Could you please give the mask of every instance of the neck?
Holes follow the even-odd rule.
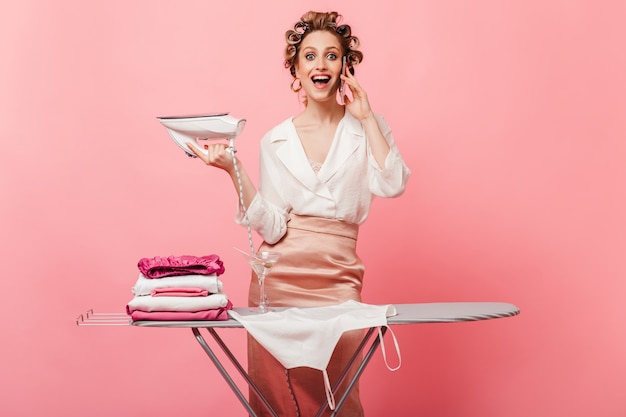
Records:
[[[317,120],[318,122],[325,123],[336,123],[344,117],[345,111],[345,107],[337,103],[334,99],[322,102],[316,101],[309,101],[305,109],[302,113],[304,117]]]

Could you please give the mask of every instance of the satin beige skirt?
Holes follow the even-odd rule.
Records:
[[[335,220],[292,214],[287,226],[287,234],[275,245],[262,244],[260,250],[280,251],[281,257],[265,280],[265,288],[270,306],[320,306],[336,304],[349,300],[361,301],[361,292],[364,270],[363,263],[355,251],[359,226]],[[287,370],[270,354],[252,338],[248,335],[248,373],[280,417],[306,417],[315,415],[326,398],[322,373],[316,369],[301,367]],[[344,334],[335,348],[327,369],[331,384],[334,385],[362,338],[362,331],[352,331]],[[338,415],[348,417],[358,417],[363,415],[357,383]],[[257,306],[259,301],[259,286],[256,276],[252,273],[249,295],[249,306]],[[250,391],[249,399],[252,407],[259,416],[270,416],[254,392]],[[355,373],[353,368],[335,396],[337,402],[343,394],[346,382]],[[328,409],[324,416],[331,415]]]

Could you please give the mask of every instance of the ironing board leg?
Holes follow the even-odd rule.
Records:
[[[381,340],[377,336],[372,343],[367,353],[361,362],[354,376],[351,380],[345,392],[339,401],[336,405],[335,409],[331,415],[331,417],[336,416],[346,400],[350,392],[353,388],[356,383],[359,379],[365,369],[371,358],[380,344]],[[384,327],[381,330],[383,337],[387,329],[388,328]],[[375,330],[372,327],[371,331]]]
[[[233,391],[242,404],[249,413],[250,417],[257,417],[246,398],[226,370],[200,333],[199,328],[192,328],[192,331],[199,343]],[[206,329],[253,391],[263,403],[267,410],[275,417],[279,417],[236,358],[217,333],[214,328],[206,328]],[[342,408],[350,393],[361,376],[373,355],[380,344],[380,340],[377,336],[370,346],[367,352],[361,361],[355,373],[342,396],[338,402],[331,416],[336,416]],[[333,394],[337,393],[339,387],[343,382],[347,374],[359,356],[364,350],[367,343],[376,329],[377,328],[369,328],[350,360],[340,375],[338,380],[332,390]],[[328,406],[327,400],[325,401],[320,408],[315,417],[321,416]],[[386,333],[386,327],[382,327],[381,331],[383,335]]]
[[[350,381],[345,391],[336,406],[331,416],[336,416],[341,409],[353,388],[360,377],[372,356],[378,347],[380,342],[379,338],[375,338],[365,356],[362,360],[355,374]],[[332,390],[333,395],[337,393],[338,389],[344,380],[348,372],[358,357],[364,350],[367,343],[376,329],[377,328],[370,328],[365,335],[349,361],[340,375]],[[328,406],[328,402],[325,400],[315,417],[320,417]],[[383,336],[386,331],[386,326],[382,330]]]
[[[278,417],[276,413],[260,390],[248,374],[243,368],[240,363],[235,357],[220,337],[214,328],[207,328],[207,330],[218,344],[238,371],[240,374],[246,381],[248,385],[255,393],[258,397],[263,403],[267,410],[274,416]]]
[[[194,336],[233,391],[241,403],[246,409],[251,417],[257,417],[246,398],[228,373],[202,336],[197,328],[191,328]],[[274,417],[279,417],[267,401],[258,388],[250,378],[239,362],[213,328],[207,328],[208,331],[241,375],[263,403],[267,409]]]

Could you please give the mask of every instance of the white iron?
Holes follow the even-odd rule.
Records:
[[[197,140],[229,140],[230,147],[234,149],[234,140],[242,131],[246,123],[246,119],[238,119],[229,115],[228,113],[214,113],[216,114],[181,116],[158,117],[158,119],[167,129],[169,134],[176,144],[185,151],[188,156],[195,157],[195,155],[188,147],[189,142],[197,146]]]

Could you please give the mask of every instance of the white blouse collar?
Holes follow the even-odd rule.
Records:
[[[356,150],[363,141],[364,132],[359,122],[347,111],[338,125],[332,145],[319,173],[315,174],[309,163],[293,122],[293,117],[288,119],[273,129],[270,138],[271,143],[284,142],[276,152],[279,159],[292,174],[305,186],[316,194],[326,198],[332,198],[326,184]]]

